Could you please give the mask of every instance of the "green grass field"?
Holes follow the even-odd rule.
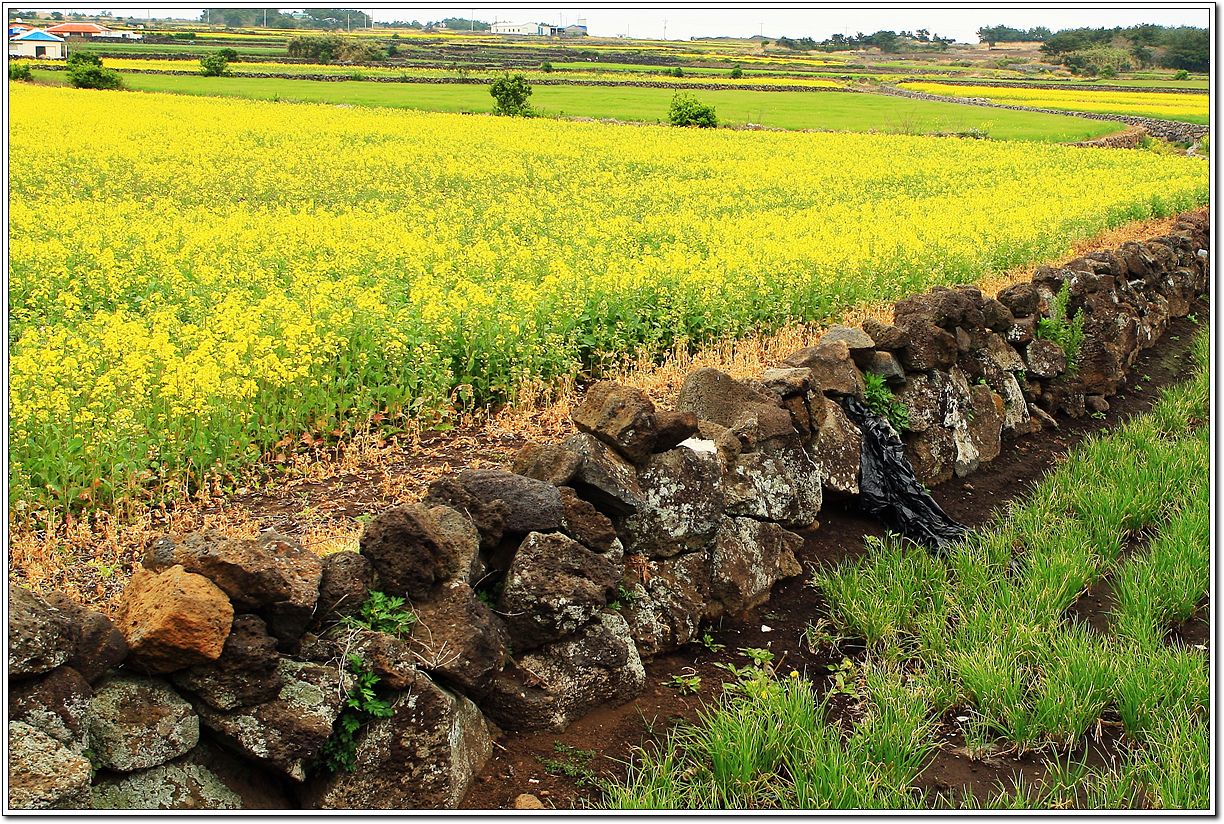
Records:
[[[715,106],[721,123],[741,124],[749,122],[789,129],[824,129],[842,131],[876,131],[912,134],[980,130],[999,140],[1065,142],[1092,139],[1118,130],[1117,124],[1065,116],[975,108],[959,105],[844,92],[762,92],[730,89],[698,92],[700,99]],[[268,100],[289,100],[447,112],[491,112],[493,103],[486,86],[478,84],[375,83],[246,78],[213,78],[125,73],[124,82],[133,90],[198,95],[215,95]],[[580,116],[654,122],[665,121],[673,92],[669,88],[536,86],[530,102],[545,116]],[[64,73],[36,70],[33,75],[41,81],[64,83]]]

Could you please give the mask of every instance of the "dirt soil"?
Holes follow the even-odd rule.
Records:
[[[643,695],[620,707],[604,707],[571,724],[564,733],[504,734],[495,744],[494,753],[460,806],[467,809],[513,809],[519,794],[534,794],[547,808],[578,809],[600,801],[600,791],[591,778],[623,778],[634,748],[662,742],[668,728],[680,720],[695,721],[702,704],[717,700],[728,674],[714,664],[748,662],[735,651],[741,648],[769,648],[781,662],[779,672],[797,671],[824,695],[833,683],[832,673],[844,656],[861,657],[862,647],[846,641],[838,648],[813,651],[804,640],[804,627],[827,615],[827,603],[802,575],[778,582],[768,603],[737,619],[725,619],[710,628],[713,641],[726,647],[716,652],[696,643],[646,663],[647,684]],[[1196,321],[1185,318],[1173,321],[1161,341],[1138,358],[1125,386],[1102,418],[1057,416],[1059,427],[1004,442],[1001,456],[966,478],[956,478],[931,490],[934,498],[950,516],[974,528],[986,528],[1005,511],[1009,502],[1023,498],[1040,478],[1088,435],[1113,429],[1130,417],[1150,410],[1161,388],[1184,377],[1191,360],[1190,348],[1196,329],[1207,324],[1207,311],[1199,303]],[[916,782],[925,806],[951,805],[968,788],[980,801],[1002,788],[1011,789],[1018,774],[1031,784],[1045,775],[1041,755],[969,757],[953,710],[937,733],[941,749]],[[865,555],[864,536],[884,536],[882,524],[856,511],[854,502],[825,499],[817,528],[801,531],[805,543],[799,561],[807,568],[832,566]],[[1108,578],[1081,596],[1071,611],[1098,629],[1107,630],[1111,598]],[[1086,739],[1090,765],[1105,764],[1116,751],[1121,729],[1118,717],[1107,712],[1097,734]],[[1170,633],[1169,643],[1206,645],[1209,641],[1209,607],[1205,602],[1190,620]],[[700,675],[700,691],[685,695],[663,683],[677,675]],[[835,693],[830,702],[833,722],[853,711],[849,697]]]

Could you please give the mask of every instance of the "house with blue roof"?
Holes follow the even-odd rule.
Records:
[[[31,57],[47,59],[67,59],[67,49],[64,39],[42,30],[35,29],[9,38],[9,57]]]

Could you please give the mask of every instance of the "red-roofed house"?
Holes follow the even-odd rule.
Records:
[[[106,35],[113,30],[95,23],[79,22],[68,22],[47,28],[45,31],[62,37],[72,35],[89,37],[90,36]]]

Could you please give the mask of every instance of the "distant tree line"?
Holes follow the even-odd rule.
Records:
[[[978,29],[977,34],[980,42],[986,42],[991,47],[1000,42],[1042,42],[1053,36],[1051,30],[1043,26],[1022,30],[1002,25],[997,26],[985,26]]]
[[[332,30],[339,30],[355,27],[370,27],[371,19],[366,12],[354,9],[328,8],[307,8],[299,15],[283,13],[277,8],[206,8],[200,17],[200,21],[229,28],[246,28],[264,25],[265,21],[269,27],[288,29],[298,28]]]
[[[921,51],[944,51],[951,41],[932,34],[927,30],[919,29],[914,32],[904,31],[898,32],[882,30],[870,35],[859,32],[852,36],[838,33],[825,40],[817,41],[810,37],[796,39],[781,37],[775,42],[780,47],[798,51],[819,51],[830,52],[859,50],[875,47],[886,53]]]
[[[321,35],[304,35],[290,38],[287,45],[287,56],[297,58],[302,58],[319,63],[344,62],[377,62],[385,59],[386,53],[374,43],[354,37],[346,37],[336,34],[325,34]]]
[[[1126,68],[1155,66],[1197,72],[1208,72],[1210,68],[1210,39],[1208,30],[1194,27],[1167,27],[1151,24],[1145,24],[1126,28],[1085,28],[1061,30],[1047,39],[1041,47],[1041,51],[1073,69],[1090,74],[1101,70],[1100,61],[1092,58],[1108,55],[1112,52],[1122,52],[1133,65]]]

